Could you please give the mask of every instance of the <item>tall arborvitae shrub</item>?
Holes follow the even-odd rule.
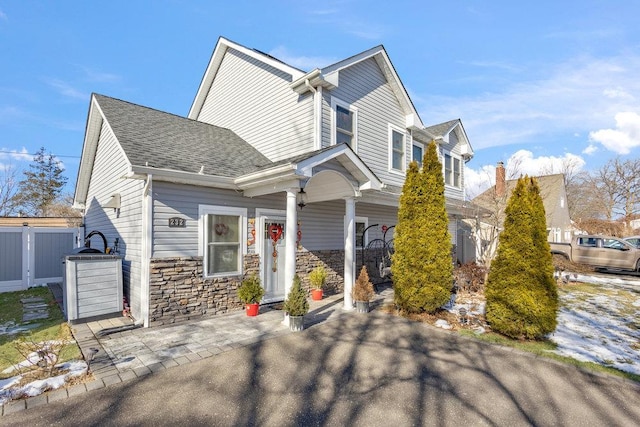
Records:
[[[432,141],[424,155],[422,171],[414,161],[409,166],[400,200],[398,219],[394,233],[394,253],[391,267],[393,278],[395,304],[401,310],[412,313],[424,312],[433,313],[450,299],[453,269],[451,255],[451,239],[448,230],[448,219],[445,206],[444,183],[441,164],[438,159],[436,144]]]
[[[555,330],[557,324],[558,296],[556,284],[553,278],[553,264],[547,237],[545,212],[537,181],[533,178],[520,178],[507,204],[503,230],[499,238],[499,244],[496,257],[492,263],[485,291],[486,301],[486,317],[493,330],[513,338],[538,339]]]

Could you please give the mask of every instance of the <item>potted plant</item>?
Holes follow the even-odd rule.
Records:
[[[254,274],[243,280],[241,285],[238,290],[238,296],[242,302],[246,303],[246,312],[248,316],[257,316],[259,311],[259,303],[263,296],[265,291],[261,285],[259,277]]]
[[[302,331],[304,328],[304,315],[309,311],[309,304],[306,298],[306,294],[302,287],[301,281],[297,273],[294,277],[292,287],[285,301],[283,309],[288,313],[289,319],[289,326],[292,331]]]
[[[356,311],[359,313],[368,313],[371,300],[375,294],[375,292],[367,271],[366,266],[363,265],[362,268],[353,288],[352,295],[356,305]]]
[[[317,301],[322,299],[323,295],[323,288],[326,282],[327,272],[324,266],[320,265],[311,271],[309,277],[311,288],[311,293],[312,299]]]

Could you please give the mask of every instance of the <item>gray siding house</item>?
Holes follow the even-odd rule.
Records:
[[[496,169],[496,184],[473,199],[474,206],[483,211],[474,225],[477,246],[476,258],[486,263],[490,261],[496,253],[499,235],[502,230],[505,217],[505,209],[509,199],[517,183],[517,179],[507,180],[505,168],[503,162],[498,162]],[[552,242],[561,242],[566,243],[571,242],[573,236],[576,231],[570,217],[564,178],[564,174],[554,174],[535,177],[538,183],[544,207],[547,227],[547,241]]]
[[[357,274],[356,257],[369,241],[382,237],[383,229],[391,230],[385,239],[392,239],[392,226],[396,223],[398,200],[409,162],[421,160],[427,144],[434,139],[440,147],[452,239],[455,245],[459,222],[464,213],[464,164],[474,155],[460,119],[428,127],[423,124],[382,45],[321,69],[305,72],[258,51],[220,37],[187,117],[182,117],[94,93],[91,98],[74,204],[83,211],[86,231],[99,230],[123,259],[124,290],[136,321],[148,327],[241,308],[236,289],[244,276],[256,273],[266,290],[264,302],[283,301],[297,272],[305,281],[309,271],[321,263],[329,269],[329,287],[344,294],[344,308],[352,308],[351,290]]]

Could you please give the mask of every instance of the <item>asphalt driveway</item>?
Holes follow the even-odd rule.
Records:
[[[17,426],[82,425],[263,425],[267,426],[330,425],[404,426],[409,425],[578,425],[582,426],[633,425],[640,423],[640,385],[604,375],[597,375],[517,351],[470,340],[432,327],[375,311],[366,315],[343,316],[337,321],[320,323],[302,332],[261,341],[196,362],[155,373],[46,405],[0,418],[0,424]]]

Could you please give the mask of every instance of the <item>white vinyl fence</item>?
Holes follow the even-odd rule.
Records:
[[[82,228],[23,227],[0,227],[0,292],[23,290],[33,286],[56,282],[62,282],[63,276],[63,256],[69,253],[78,246],[83,236]]]

